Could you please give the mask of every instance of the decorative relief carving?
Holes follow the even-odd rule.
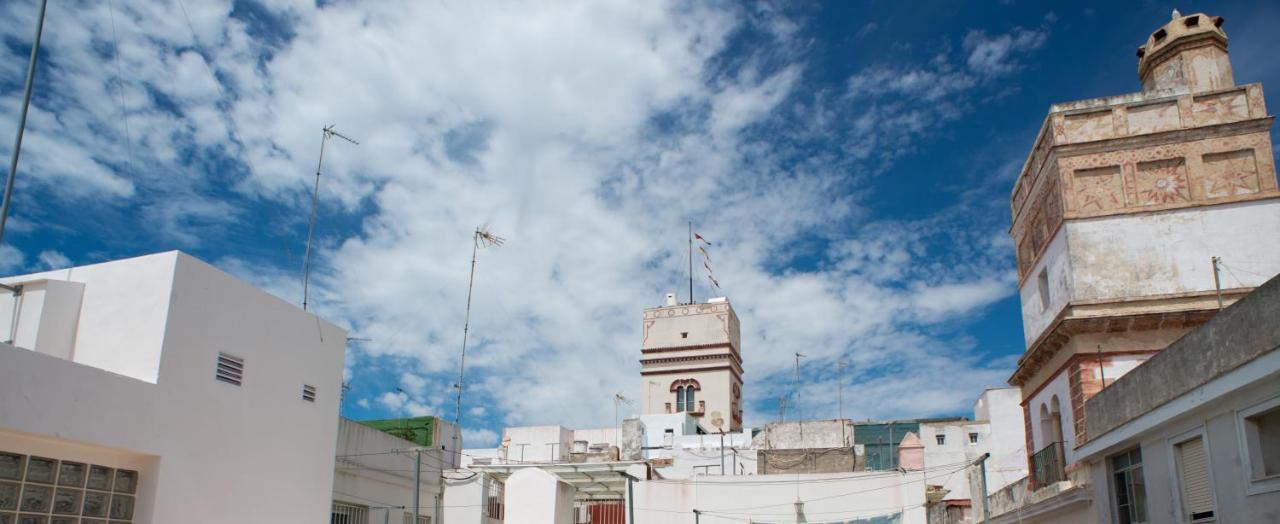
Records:
[[[1249,114],[1247,97],[1244,89],[1230,92],[1216,94],[1193,98],[1191,110],[1193,125],[1198,126],[1238,121],[1247,119]]]
[[[1106,139],[1114,136],[1114,126],[1111,109],[1080,114],[1066,115],[1064,121],[1065,137],[1068,142],[1082,142]]]
[[[1204,168],[1200,175],[1193,177],[1205,198],[1217,198],[1251,194],[1259,192],[1259,180],[1253,148],[1228,152],[1203,155]]]
[[[1137,168],[1131,178],[1131,193],[1136,196],[1136,204],[1142,206],[1186,202],[1190,201],[1186,164],[1184,158],[1173,158],[1162,160],[1138,163]]]
[[[1125,204],[1123,183],[1120,166],[1101,167],[1076,171],[1073,175],[1073,192],[1072,199],[1073,209],[1079,211],[1108,211],[1123,208]]]
[[[1129,134],[1145,134],[1177,129],[1181,127],[1179,109],[1176,100],[1166,102],[1128,108],[1128,128]]]

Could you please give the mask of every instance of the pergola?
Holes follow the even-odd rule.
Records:
[[[575,500],[624,500],[627,489],[627,478],[626,472],[629,467],[640,465],[647,467],[645,461],[620,461],[616,462],[532,464],[494,464],[482,465],[472,464],[468,469],[484,473],[504,483],[512,474],[523,469],[540,469],[553,475],[576,489]]]

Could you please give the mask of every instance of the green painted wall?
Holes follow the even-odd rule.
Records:
[[[359,423],[379,430],[392,435],[415,443],[422,446],[434,446],[436,418],[431,416],[420,417],[359,421]]]

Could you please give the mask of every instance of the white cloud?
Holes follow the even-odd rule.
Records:
[[[246,22],[227,18],[229,3],[187,5],[202,48],[195,51],[181,11],[167,2],[130,4],[116,13],[123,81],[91,49],[115,49],[101,4],[51,10],[52,77],[65,91],[37,108],[31,169],[45,186],[79,184],[66,198],[94,206],[124,200],[142,210],[157,236],[187,246],[242,222],[245,202],[304,207],[322,126],[333,123],[361,144],[330,143],[321,193],[326,209],[361,214],[353,235],[319,240],[312,288],[313,309],[373,341],[352,346],[351,381],[367,380],[375,362],[409,363],[383,377],[400,386],[356,402],[398,415],[451,414],[474,226],[486,223],[509,242],[479,253],[467,364],[466,433],[470,443],[495,441],[481,417],[508,424],[608,425],[615,391],[638,398],[639,311],[681,284],[686,219],[717,240],[714,252],[718,276],[742,318],[751,416],[761,420],[765,401],[785,389],[791,351],[804,348],[818,368],[842,357],[857,363],[868,383],[893,373],[897,397],[944,404],[883,403],[866,407],[866,414],[904,416],[951,408],[1010,365],[978,362],[968,346],[927,332],[933,325],[965,317],[1013,291],[990,271],[1008,255],[990,246],[991,227],[949,238],[960,226],[942,221],[873,223],[842,181],[875,173],[862,159],[893,157],[965,107],[949,102],[983,82],[968,60],[870,67],[849,80],[847,94],[798,109],[791,101],[805,86],[803,57],[781,53],[727,68],[716,59],[743,24],[764,23],[770,51],[798,49],[794,24],[751,18],[731,6],[656,2],[496,4],[473,2],[448,6],[407,1],[277,6],[271,14],[295,36],[288,42],[263,42]],[[217,264],[294,303],[302,296],[295,268],[265,268],[229,252]],[[862,118],[834,153],[814,154],[757,132],[799,112],[805,118],[792,140],[820,139],[833,126]],[[984,37],[977,65],[1009,67],[1032,42],[1010,35],[1004,52]],[[790,269],[797,237],[829,243],[817,268]],[[242,177],[214,171],[198,159],[224,154],[243,160],[250,172]],[[23,11],[12,3],[2,9],[16,21],[0,34],[22,40]],[[941,243],[972,244],[955,259],[938,260]],[[116,86],[123,82],[129,130],[126,138]],[[210,186],[233,192],[245,201],[209,198]],[[907,395],[908,388],[934,388],[935,396]],[[967,372],[972,379],[948,381],[939,378]],[[11,113],[14,97],[4,97],[0,106]]]
[[[67,256],[60,252],[55,250],[44,250],[37,257],[43,269],[59,269],[71,267],[71,261]]]
[[[466,449],[495,447],[498,442],[498,435],[495,431],[487,429],[464,429],[462,433],[463,441],[463,445]]]

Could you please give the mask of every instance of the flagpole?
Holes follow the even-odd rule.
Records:
[[[690,220],[689,223],[688,247],[689,251],[688,253],[689,275],[689,304],[694,304],[693,295],[693,287],[692,264],[692,240],[693,236],[692,229],[692,224]]]

